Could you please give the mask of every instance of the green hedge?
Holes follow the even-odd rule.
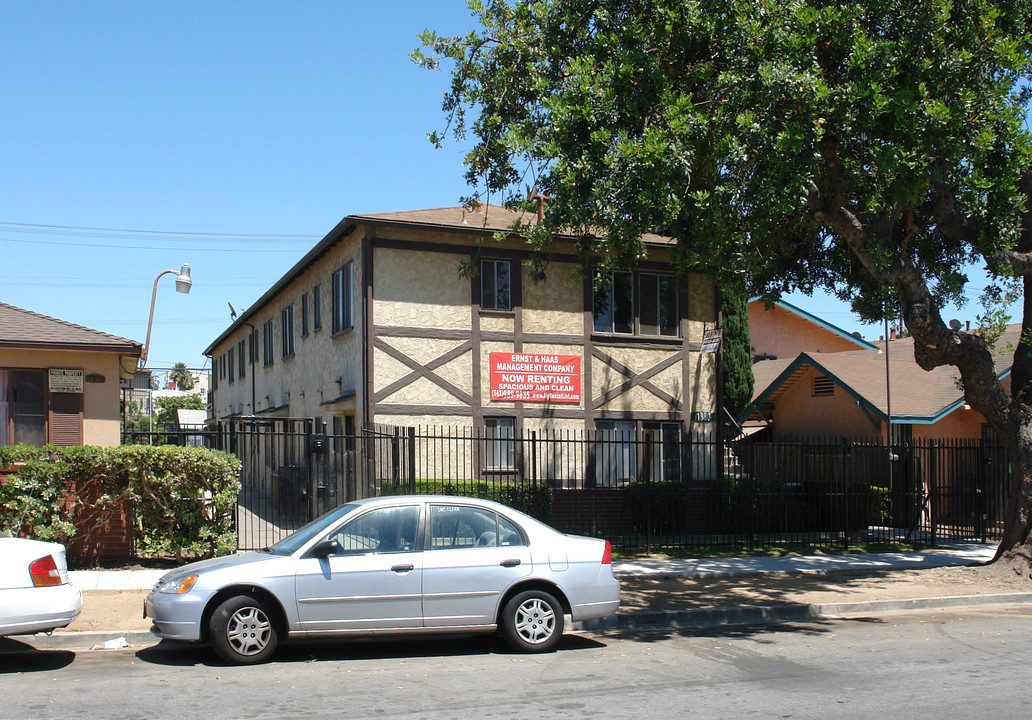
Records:
[[[691,490],[679,482],[630,483],[623,491],[635,530],[643,533],[648,525],[657,534],[684,532],[684,518],[693,516],[691,503],[707,502],[704,514],[712,518],[713,525],[705,531],[720,533],[765,533],[860,530],[886,522],[889,510],[889,493],[885,488],[857,482],[846,485],[819,480],[788,484],[776,479],[768,480],[745,477],[716,481],[710,491]]]
[[[435,494],[461,496],[492,500],[516,509],[546,523],[551,522],[553,510],[553,494],[551,488],[544,484],[500,482],[485,480],[444,480],[416,479],[414,493],[420,495]],[[407,481],[402,481],[396,485],[384,485],[383,491],[403,494],[413,492],[411,484]]]
[[[727,522],[733,532],[757,533],[833,531],[857,531],[886,522],[889,505],[889,491],[885,488],[861,482],[842,483],[823,480],[810,480],[790,484],[774,479],[747,478],[725,478],[717,487]]]
[[[41,448],[20,445],[13,448],[0,447],[0,468],[25,463],[0,486],[0,528],[10,532],[29,527],[34,537],[67,543],[74,535],[86,535],[103,521],[104,515],[127,501],[132,504],[137,555],[154,557],[201,558],[234,552],[236,544],[232,515],[240,488],[239,478],[240,462],[234,456],[204,448],[165,446],[159,447],[146,446]],[[70,503],[64,502],[70,488],[75,488],[76,500]]]

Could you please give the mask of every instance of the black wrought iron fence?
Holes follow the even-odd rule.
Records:
[[[647,551],[790,544],[841,545],[889,540],[934,543],[950,540],[985,540],[1000,535],[1007,483],[1007,464],[1001,447],[981,442],[919,440],[891,448],[877,442],[813,439],[755,442],[743,437],[723,447],[712,435],[674,433],[663,427],[587,432],[564,429],[486,434],[469,428],[376,426],[351,435],[333,435],[321,422],[310,419],[239,418],[219,423],[214,430],[193,436],[207,445],[236,453],[243,463],[237,530],[241,549],[263,548],[334,506],[360,497],[399,494],[452,494],[491,498],[534,515],[565,532],[606,537],[619,549]]]

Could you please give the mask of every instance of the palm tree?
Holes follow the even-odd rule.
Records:
[[[176,362],[169,374],[169,378],[174,382],[179,390],[188,391],[194,388],[195,383],[193,378],[183,362]]]

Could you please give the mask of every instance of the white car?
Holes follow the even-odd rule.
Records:
[[[13,537],[0,532],[0,636],[41,633],[67,626],[80,614],[83,600],[81,591],[69,583],[65,545]]]
[[[611,572],[611,544],[601,539],[565,535],[520,512],[487,500],[441,496],[401,496],[364,499],[336,508],[265,551],[215,558],[191,564],[164,574],[145,601],[145,616],[154,619],[152,631],[163,638],[192,642],[209,641],[222,659],[235,665],[269,660],[281,640],[323,637],[501,632],[513,648],[528,653],[554,650],[563,632],[565,614],[575,621],[603,617],[617,612],[621,588]]]

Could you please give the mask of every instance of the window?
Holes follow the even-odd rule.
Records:
[[[643,427],[643,450],[648,461],[649,479],[653,481],[676,482],[681,481],[681,424],[674,422],[644,422]]]
[[[310,297],[308,293],[303,293],[301,299],[301,331],[302,337],[306,337],[309,333],[309,328],[308,321],[309,315]]]
[[[511,263],[506,260],[482,260],[481,265],[481,308],[487,310],[501,310],[508,311],[512,309],[511,285]]]
[[[507,519],[491,511],[462,505],[432,505],[430,511],[431,541],[430,550],[460,549],[480,547],[515,546],[524,544],[523,536],[518,527]]]
[[[238,353],[238,374],[240,378],[244,378],[246,366],[245,357],[245,340],[240,340],[238,344],[237,355]]]
[[[313,288],[312,292],[313,310],[313,330],[316,331],[320,330],[322,325],[321,312],[322,307],[321,300],[321,284],[316,284]]]
[[[611,487],[632,482],[637,478],[637,456],[636,423],[632,421],[597,421],[596,426],[596,451],[595,455],[596,471],[596,485],[602,487]]]
[[[366,513],[346,524],[330,537],[340,545],[340,554],[356,554],[409,552],[422,549],[417,536],[419,513],[419,506],[408,506],[381,508]]]
[[[514,418],[493,418],[487,417],[485,421],[485,470],[511,470],[515,467],[514,428]]]
[[[613,272],[604,286],[595,290],[593,303],[594,331],[599,333],[634,334],[645,336],[660,336],[677,337],[679,317],[677,282],[673,275],[641,272]]]
[[[255,336],[257,332],[256,330],[252,329],[248,336],[248,357],[249,361],[252,365],[255,364],[257,359],[255,346],[256,342]]]
[[[227,351],[228,375],[228,380],[230,383],[234,383],[236,366],[235,359],[235,348],[231,348]]]
[[[39,447],[46,443],[46,375],[42,370],[0,370],[0,446],[15,445],[22,443]]]
[[[264,323],[263,342],[263,362],[264,366],[269,366],[273,364],[274,358],[274,321],[270,319]]]
[[[292,303],[281,310],[281,337],[282,356],[285,358],[294,355],[294,314]]]
[[[352,293],[353,265],[350,261],[332,275],[332,298],[331,302],[332,308],[332,330],[334,334],[353,327],[353,304]]]

